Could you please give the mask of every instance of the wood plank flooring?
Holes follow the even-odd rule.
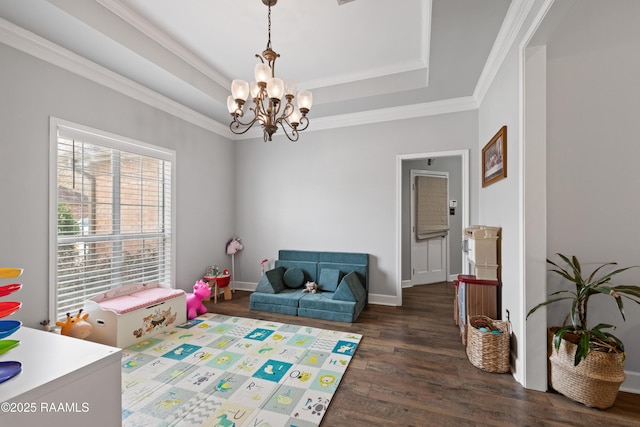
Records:
[[[620,392],[614,406],[607,410],[590,409],[554,392],[546,393],[527,390],[514,380],[511,374],[492,374],[478,369],[469,363],[453,319],[453,285],[443,283],[405,289],[403,293],[403,307],[369,305],[354,324],[318,320],[249,310],[249,292],[236,291],[230,301],[219,298],[218,303],[206,302],[210,312],[360,333],[364,337],[323,419],[322,426],[368,426],[621,426],[640,425],[640,395]]]

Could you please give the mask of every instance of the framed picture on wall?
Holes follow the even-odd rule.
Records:
[[[482,150],[482,186],[485,187],[507,177],[507,127],[503,126],[485,146]]]

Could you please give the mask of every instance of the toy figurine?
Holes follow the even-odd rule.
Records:
[[[198,316],[207,312],[207,307],[203,304],[202,299],[210,297],[211,293],[211,289],[207,283],[201,280],[200,280],[194,284],[194,293],[187,293],[186,300],[187,310],[187,314],[188,320],[192,320]]]
[[[80,309],[75,317],[71,317],[69,313],[67,313],[67,317],[65,321],[57,321],[56,325],[61,327],[61,335],[71,336],[75,338],[84,339],[90,335],[93,329],[92,325],[85,320],[89,317],[88,313],[82,315],[83,309]]]

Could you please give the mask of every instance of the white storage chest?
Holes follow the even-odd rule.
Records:
[[[89,315],[88,322],[92,324],[93,330],[91,334],[87,339],[96,342],[122,348],[132,345],[148,336],[153,335],[170,326],[178,325],[186,322],[186,295],[184,291],[153,284],[145,284],[128,285],[112,290],[86,301],[84,309]]]

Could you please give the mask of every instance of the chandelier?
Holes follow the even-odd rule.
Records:
[[[233,80],[231,86],[231,94],[227,99],[227,107],[234,120],[230,123],[230,130],[236,134],[245,134],[256,122],[261,124],[263,131],[264,142],[272,140],[272,135],[281,127],[289,140],[298,141],[299,132],[305,130],[309,124],[307,116],[312,104],[312,93],[308,91],[300,91],[296,93],[296,84],[292,81],[285,81],[275,77],[274,69],[276,60],[280,55],[271,48],[271,7],[276,4],[278,0],[261,0],[268,8],[268,40],[266,48],[261,54],[254,55],[261,60],[256,66],[254,72],[255,80],[250,84],[242,80]],[[245,112],[243,107],[248,97],[250,92],[253,102],[253,106],[249,108],[253,116],[246,119],[249,121],[242,121]],[[297,98],[297,107],[293,105],[294,98]]]

